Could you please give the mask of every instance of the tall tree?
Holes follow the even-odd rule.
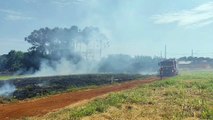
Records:
[[[24,64],[23,62],[24,54],[23,52],[19,51],[11,50],[6,57],[7,59],[6,58],[6,63],[5,68],[9,71],[13,72],[18,70],[22,68],[23,68]]]

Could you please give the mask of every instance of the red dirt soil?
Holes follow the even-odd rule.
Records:
[[[66,93],[55,95],[50,96],[45,98],[42,98],[34,100],[22,101],[15,103],[4,104],[0,104],[0,120],[20,119],[21,118],[33,116],[39,116],[44,115],[48,113],[75,103],[85,100],[89,99],[106,94],[111,92],[115,92],[128,89],[133,88],[139,85],[152,82],[158,80],[158,78],[152,77],[153,78],[148,78],[144,80],[137,80],[129,82],[122,83],[117,85],[104,86],[99,88],[88,90],[79,91]]]

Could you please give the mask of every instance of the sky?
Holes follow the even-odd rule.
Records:
[[[0,0],[0,55],[8,53],[11,50],[17,50],[26,51],[31,46],[23,39],[26,37],[34,30],[46,27],[52,28],[56,27],[69,28],[73,25],[76,25],[82,29],[87,26],[91,26],[98,27],[108,38],[110,42],[110,47],[105,50],[105,54],[117,54],[142,55],[159,56],[164,53],[165,44],[167,47],[167,57],[173,57],[190,56],[192,49],[195,56],[213,57],[213,0]]]

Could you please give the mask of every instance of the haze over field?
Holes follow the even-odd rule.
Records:
[[[109,119],[169,119],[213,119],[213,26],[213,0],[0,0],[0,120],[9,119],[41,119],[35,116],[44,116],[42,119],[79,119],[83,118]],[[81,105],[82,101],[88,102]],[[70,110],[68,106],[72,107]],[[33,116],[33,118],[27,118]]]
[[[46,27],[52,28],[57,27],[68,28],[74,25],[78,26],[81,30],[88,26],[98,27],[108,38],[110,42],[110,47],[103,52],[103,55],[120,53],[132,55],[139,55],[160,56],[161,51],[164,52],[164,45],[167,44],[168,54],[169,57],[173,57],[190,56],[192,48],[194,51],[194,56],[202,56],[213,57],[213,49],[211,44],[213,39],[212,33],[213,31],[213,2],[210,0],[180,0],[176,1],[166,0],[136,0],[132,1],[128,0],[44,0],[12,0],[0,1],[0,54],[6,54],[12,49],[26,51],[31,46],[23,40],[34,30]]]

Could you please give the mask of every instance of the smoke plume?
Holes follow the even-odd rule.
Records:
[[[98,61],[95,65],[95,61],[88,61],[82,60],[77,62],[79,63],[74,63],[66,59],[62,58],[62,59],[56,62],[55,61],[55,66],[53,67],[49,65],[46,61],[42,61],[42,63],[40,67],[40,70],[33,75],[34,76],[49,76],[62,75],[79,74],[93,73],[97,73],[98,72],[97,70],[98,64],[97,66]]]
[[[7,97],[11,96],[16,89],[16,88],[13,84],[7,83],[6,83],[1,86],[0,87],[0,96]]]
[[[104,52],[109,46],[109,41],[107,35],[103,34],[98,28],[94,27],[86,27],[82,30],[75,26],[68,28],[42,28],[38,30],[34,30],[29,36],[24,39],[33,46],[29,49],[30,56],[28,61],[30,65],[40,65],[34,68],[38,68],[33,76],[46,76],[61,75],[78,74],[101,73],[140,73],[144,72],[149,73],[153,73],[157,71],[157,63],[159,62],[159,58],[155,58],[144,56],[139,56],[133,57],[129,55],[125,55],[119,54],[105,56]]]
[[[24,39],[33,46],[29,49],[31,52],[36,52],[40,56],[39,60],[40,60],[39,70],[33,75],[37,76],[42,76],[61,75],[74,74],[93,73],[97,72],[97,68],[98,62],[102,57],[104,53],[104,49],[109,46],[109,42],[106,35],[103,34],[98,28],[92,27],[87,27],[81,30],[76,26],[72,26],[71,28],[52,28],[54,29],[46,28],[42,28],[38,30],[33,31],[29,36]]]

